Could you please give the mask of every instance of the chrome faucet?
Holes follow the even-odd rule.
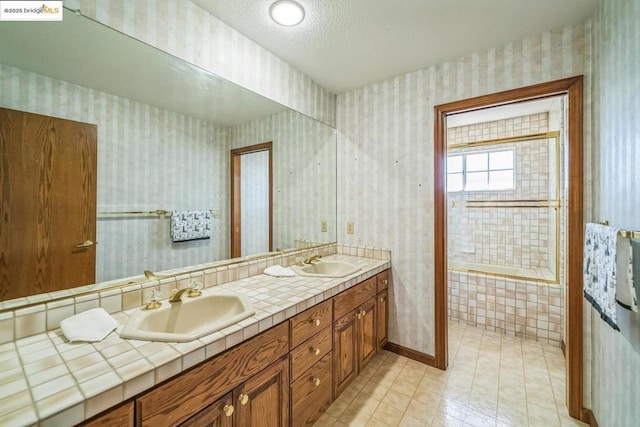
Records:
[[[313,264],[311,263],[316,262],[320,261],[321,255],[315,254],[305,259],[304,262],[306,264]]]

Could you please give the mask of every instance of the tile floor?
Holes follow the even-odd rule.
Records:
[[[564,403],[565,395],[564,360],[560,348],[480,329],[453,321],[449,323],[449,370],[442,371],[386,351],[377,355],[316,423],[315,427],[368,426],[474,426],[478,427],[499,426],[587,426],[569,417]]]

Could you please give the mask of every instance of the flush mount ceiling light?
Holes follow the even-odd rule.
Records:
[[[300,23],[304,19],[305,13],[303,7],[295,1],[291,0],[279,0],[272,4],[270,11],[271,18],[277,23],[284,26],[294,26]]]

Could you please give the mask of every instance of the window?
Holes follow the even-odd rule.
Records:
[[[514,149],[453,155],[447,157],[447,192],[470,191],[484,191],[507,190],[515,188],[514,175]]]

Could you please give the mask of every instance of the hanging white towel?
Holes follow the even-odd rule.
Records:
[[[60,326],[65,337],[71,342],[83,341],[90,342],[97,342],[103,339],[118,326],[118,322],[102,308],[95,308],[69,317],[61,321]]]
[[[296,275],[293,270],[283,267],[280,265],[275,265],[269,267],[264,270],[264,274],[275,277],[293,277]]]
[[[211,215],[210,211],[174,211],[171,216],[171,222],[170,227],[172,241],[177,242],[195,240],[209,239],[211,232]]]
[[[616,319],[616,253],[618,229],[600,224],[588,223],[585,232],[583,274],[584,296],[594,307],[600,313],[602,318],[613,328],[618,330]]]

